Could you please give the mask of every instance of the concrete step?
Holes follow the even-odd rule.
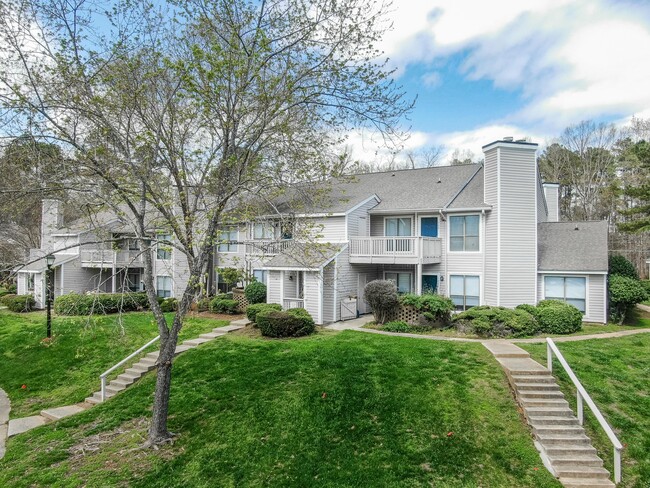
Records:
[[[574,468],[564,467],[556,470],[556,476],[563,478],[578,478],[585,479],[583,478],[600,479],[609,479],[610,474],[608,470],[602,467],[584,466],[572,467]]]
[[[223,333],[232,332],[238,330],[239,330],[245,327],[245,324],[239,323],[241,324],[235,324],[235,322],[239,322],[240,321],[235,321],[230,323],[232,324],[230,325],[213,329],[213,332],[225,332]]]
[[[578,426],[580,425],[576,417],[570,416],[559,416],[547,414],[546,416],[543,412],[536,414],[528,414],[528,419],[531,424],[535,427],[539,425],[556,426]]]
[[[554,377],[550,373],[544,374],[536,373],[538,374],[526,374],[522,375],[518,374],[512,374],[511,377],[516,384],[527,383],[534,383],[538,384],[545,383],[551,383],[557,387]]]
[[[101,400],[93,396],[85,398],[85,402],[90,404],[95,405],[101,403]]]
[[[519,398],[524,400],[535,399],[560,399],[564,400],[564,396],[561,391],[557,390],[521,390],[518,394]]]
[[[77,405],[71,405],[44,410],[40,412],[41,416],[49,420],[54,421],[79,413],[87,409]]]
[[[10,437],[26,432],[35,428],[46,424],[50,420],[40,415],[25,417],[24,418],[14,419],[9,420],[8,425],[8,431],[7,435]]]
[[[143,375],[149,371],[156,368],[155,367],[155,366],[147,364],[136,363],[132,367],[125,370],[125,373],[133,375]]]
[[[114,384],[113,381],[106,386],[106,392],[108,397],[108,394],[114,395],[126,389],[126,386]]]
[[[156,359],[157,359],[159,355],[159,351],[153,351],[155,352],[151,352],[146,355],[147,358]]]
[[[527,416],[532,416],[536,417],[541,416],[566,417],[574,418],[573,412],[570,408],[566,407],[553,407],[531,406],[524,406],[524,409]]]
[[[580,445],[578,446],[572,446],[568,447],[562,446],[552,446],[545,448],[545,452],[549,457],[564,456],[576,455],[580,456],[593,455],[597,455],[596,449],[589,445]]]
[[[586,445],[591,445],[591,441],[590,438],[583,434],[576,434],[578,435],[570,434],[542,434],[537,436],[544,446],[554,446],[559,445],[563,446]]]
[[[125,378],[120,378],[121,375],[114,380],[109,383],[109,385],[118,386],[122,386],[125,388],[129,386],[134,383],[135,380],[134,380],[130,378],[123,379]]]
[[[175,356],[176,356],[188,350],[192,349],[197,346],[193,345],[181,344],[182,345],[178,345],[175,350]]]
[[[546,383],[525,383],[527,382],[519,383],[515,383],[515,389],[523,394],[527,391],[542,391],[559,392],[560,390],[558,385],[554,382],[550,381]]]
[[[198,338],[197,339],[193,339],[185,341],[182,345],[182,346],[189,345],[193,346],[197,346],[210,341],[210,339],[206,339]]]
[[[615,488],[615,484],[609,480],[605,479],[581,479],[563,478],[559,478],[560,483],[566,488]]]
[[[603,460],[596,455],[570,455],[568,456],[557,456],[549,457],[549,460],[555,469],[566,467],[584,466],[603,467]]]
[[[533,431],[538,435],[548,435],[557,434],[564,435],[568,434],[579,435],[584,435],[585,433],[583,426],[568,424],[570,425],[533,425]]]
[[[138,380],[143,376],[144,372],[145,371],[139,371],[135,372],[127,370],[125,370],[125,372],[119,375],[118,375],[117,379],[121,379],[121,380],[134,382]]]
[[[484,342],[483,345],[497,358],[530,358],[529,353],[517,346],[507,341],[493,340]]]
[[[211,340],[222,336],[226,334],[221,333],[211,332],[209,333],[205,333],[200,335],[199,338],[201,338]]]
[[[569,409],[569,403],[563,398],[535,398],[521,397],[520,395],[519,400],[523,407],[534,407],[565,408]]]

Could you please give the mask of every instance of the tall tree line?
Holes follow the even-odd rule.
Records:
[[[610,224],[610,254],[620,254],[632,261],[642,276],[647,277],[648,270],[645,261],[650,255],[650,119],[633,119],[629,126],[618,128],[612,124],[596,123],[592,121],[584,121],[566,128],[560,136],[545,148],[539,159],[541,173],[545,181],[560,183],[560,215],[562,220],[608,220]]]

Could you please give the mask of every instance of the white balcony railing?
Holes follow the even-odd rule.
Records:
[[[280,253],[286,249],[294,240],[289,239],[283,240],[249,240],[245,241],[246,249],[246,254],[253,255],[275,255]]]
[[[440,262],[442,252],[441,239],[429,237],[352,237],[350,241],[350,256],[351,262],[402,263],[433,263]]]
[[[137,267],[144,264],[144,260],[143,251],[137,250],[81,250],[81,257],[82,265],[91,267],[98,266],[111,266],[114,264],[117,266],[133,266]]]
[[[283,301],[283,308],[286,310],[292,308],[304,308],[304,299],[296,298],[284,298]]]

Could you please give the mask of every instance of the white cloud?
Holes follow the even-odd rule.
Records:
[[[567,125],[584,119],[650,112],[650,63],[646,62],[650,46],[650,6],[644,2],[632,3],[613,0],[502,0],[495,2],[478,2],[474,0],[434,0],[427,2],[400,2],[393,16],[395,31],[385,39],[384,48],[395,64],[403,71],[405,66],[420,63],[439,65],[454,56],[460,57],[462,73],[469,79],[484,79],[492,81],[497,87],[521,91],[524,102],[523,109],[492,125],[497,128],[500,122],[526,127],[541,133],[556,133]]]
[[[425,86],[431,89],[439,87],[443,81],[441,75],[437,72],[429,72],[422,76],[422,81]]]

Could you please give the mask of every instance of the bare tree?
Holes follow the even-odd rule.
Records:
[[[366,125],[390,137],[395,135],[401,117],[410,107],[373,48],[387,26],[383,17],[387,6],[358,0],[287,0],[251,3],[242,0],[192,1],[179,3],[168,11],[143,1],[98,5],[81,0],[32,2],[16,0],[3,3],[0,17],[0,91],[1,121],[6,132],[30,133],[33,137],[58,144],[66,155],[74,156],[74,187],[127,221],[143,248],[146,291],[161,336],[155,397],[148,443],[157,444],[170,439],[167,423],[173,357],[182,323],[202,280],[217,230],[233,208],[249,210],[251,199],[266,202],[287,182],[316,178],[327,165],[323,157],[340,142],[339,133]],[[156,299],[152,265],[152,235],[161,228],[173,235],[166,243],[184,258],[187,284],[180,293],[178,309],[172,324],[167,324]]]

